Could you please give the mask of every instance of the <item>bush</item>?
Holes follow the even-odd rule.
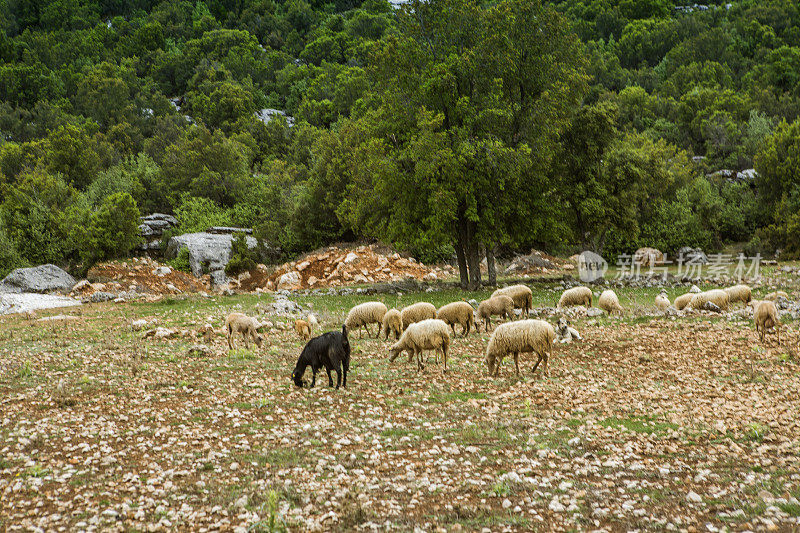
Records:
[[[250,270],[256,267],[257,261],[257,257],[255,251],[250,249],[247,244],[247,239],[245,234],[241,232],[236,232],[232,241],[230,259],[225,268],[226,275],[230,276],[234,276],[242,272]]]
[[[11,271],[17,268],[28,266],[28,264],[19,253],[14,242],[10,239],[1,223],[0,224],[0,278],[4,277]]]
[[[167,264],[174,269],[188,273],[191,273],[191,270],[189,258],[189,251],[187,247],[183,247],[179,249],[177,256],[174,259],[167,261]]]
[[[181,233],[201,232],[212,226],[228,226],[232,225],[232,219],[230,210],[219,207],[210,199],[199,197],[192,197],[187,195],[182,198],[179,206],[175,211],[175,216],[178,221],[178,228]]]
[[[135,201],[129,193],[116,193],[105,198],[97,211],[90,216],[88,246],[86,250],[86,257],[94,261],[127,256],[141,241],[138,228],[140,213]]]
[[[145,205],[145,184],[150,184],[161,180],[160,167],[147,155],[143,153],[130,158],[100,174],[97,179],[90,184],[86,192],[92,205],[99,205],[107,197],[115,193],[122,192],[129,193],[136,201],[138,205]]]

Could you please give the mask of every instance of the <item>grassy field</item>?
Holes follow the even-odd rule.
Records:
[[[521,377],[515,377],[511,360],[504,361],[499,378],[488,378],[483,356],[488,337],[484,332],[454,339],[447,374],[431,361],[422,374],[403,358],[388,363],[386,341],[354,338],[348,390],[333,391],[322,378],[315,389],[295,389],[289,378],[302,345],[285,318],[276,318],[262,349],[228,351],[224,336],[218,335],[205,344],[209,352],[191,351],[199,327],[208,322],[220,329],[226,314],[235,310],[252,314],[270,295],[171,298],[154,303],[94,304],[71,310],[79,319],[46,325],[12,315],[0,319],[0,529],[147,531],[151,530],[348,531],[356,529],[413,531],[528,530],[797,530],[800,505],[798,334],[796,322],[786,321],[780,347],[773,338],[759,345],[749,319],[696,316],[673,319],[649,315],[657,288],[617,290],[623,305],[634,311],[621,319],[602,317],[574,322],[585,341],[555,347],[549,376],[531,373],[532,360],[523,356]],[[375,296],[297,296],[295,300],[319,314],[324,329],[338,329],[350,306],[376,298],[398,308],[416,301],[445,302],[489,295],[448,290]],[[129,325],[140,318],[175,331],[175,338],[145,339]],[[534,284],[534,306],[554,306],[561,290],[552,284]],[[686,289],[669,289],[671,299]]]

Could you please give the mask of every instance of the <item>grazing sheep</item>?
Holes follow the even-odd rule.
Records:
[[[722,312],[727,312],[729,308],[729,297],[726,291],[718,289],[711,290],[695,294],[687,306],[687,309],[702,310],[706,302],[710,302],[716,305]]]
[[[683,310],[691,301],[696,294],[690,292],[677,297],[676,297],[673,303],[677,310]]]
[[[462,326],[462,336],[465,337],[469,334],[470,330],[475,327],[475,310],[468,302],[459,301],[447,304],[441,307],[438,311],[436,317],[451,326],[454,338],[456,336],[455,329],[455,325],[458,324]]]
[[[249,349],[249,338],[252,338],[258,347],[261,347],[263,339],[258,330],[261,326],[256,320],[241,313],[230,313],[226,319],[225,328],[226,328],[228,345],[230,349],[234,349],[233,336],[236,333],[241,333],[244,338],[246,348]]]
[[[769,293],[763,297],[764,300],[775,301],[779,298],[783,298],[787,300],[790,300],[789,296],[786,292],[782,291],[777,291]]]
[[[402,330],[402,320],[400,311],[393,308],[385,314],[382,321],[381,332],[384,336],[384,340],[388,340],[389,334],[393,333],[395,337],[395,340],[399,340]]]
[[[729,297],[729,303],[732,304],[736,302],[741,302],[746,305],[748,303],[752,300],[752,292],[750,287],[746,285],[741,284],[735,286],[724,289]]]
[[[773,301],[765,300],[758,303],[755,308],[754,317],[755,330],[759,336],[759,340],[763,344],[767,330],[774,329],[777,337],[778,345],[780,345],[780,335],[779,337],[780,322],[777,309]]]
[[[533,352],[537,354],[538,358],[532,370],[535,372],[540,362],[544,361],[543,367],[549,375],[548,363],[555,336],[554,328],[548,323],[542,320],[528,320],[506,323],[497,327],[490,338],[486,354],[486,361],[490,375],[498,376],[500,363],[507,354],[513,354],[515,364],[516,374],[519,375],[519,367],[518,362],[520,353]]]
[[[380,335],[380,328],[383,318],[387,311],[386,305],[381,302],[367,302],[354,306],[349,312],[345,321],[345,325],[349,330],[359,329],[359,338],[361,338],[361,327],[365,328],[369,337],[371,334],[368,325],[374,323],[378,324],[376,338]]]
[[[436,309],[433,304],[426,302],[418,302],[402,309],[401,313],[402,327],[404,331],[409,325],[423,320],[436,318]]]
[[[604,310],[610,315],[616,314],[620,315],[624,314],[624,310],[620,304],[616,294],[613,290],[610,289],[603,291],[598,299],[598,307]]]
[[[333,386],[331,371],[336,371],[337,375],[336,389],[339,389],[340,385],[346,388],[347,376],[349,369],[351,350],[347,333],[347,326],[343,326],[341,332],[329,332],[314,338],[309,341],[303,349],[291,377],[297,387],[302,387],[306,384],[302,378],[307,367],[312,366],[312,376],[311,389],[315,386],[316,375],[319,369],[324,366],[329,380],[329,387]]]
[[[491,297],[501,295],[505,295],[511,297],[514,303],[514,307],[517,308],[522,309],[523,316],[527,317],[532,307],[532,292],[530,288],[524,285],[513,285],[507,287],[498,289],[492,293]]]
[[[314,314],[310,313],[307,317],[306,319],[312,331],[319,326],[319,324],[318,320]]]
[[[655,303],[656,307],[660,310],[666,310],[670,306],[670,302],[668,297],[666,291],[662,291],[655,299]]]
[[[443,357],[444,371],[446,371],[447,355],[450,343],[450,327],[444,321],[437,319],[427,319],[410,325],[405,330],[399,340],[389,348],[390,355],[390,361],[394,361],[401,352],[407,349],[412,357],[416,356],[418,371],[424,369],[422,362],[422,351],[427,350],[434,350],[441,351]]]
[[[309,340],[311,337],[311,329],[310,325],[307,321],[302,319],[297,319],[299,320],[295,320],[294,327],[301,339],[305,340]]]
[[[500,295],[488,299],[481,302],[478,306],[477,312],[479,320],[483,320],[484,328],[488,333],[491,323],[491,315],[499,315],[504,318],[511,319],[513,310],[513,301],[511,297],[504,295]],[[478,330],[477,325],[475,330]]]
[[[560,344],[561,343],[570,343],[574,340],[581,341],[582,339],[578,331],[571,327],[567,319],[563,317],[560,317],[558,323],[556,330],[558,334]]]
[[[559,308],[582,305],[588,308],[592,306],[592,301],[593,295],[591,290],[587,287],[583,286],[579,286],[564,291],[559,300],[557,307]]]

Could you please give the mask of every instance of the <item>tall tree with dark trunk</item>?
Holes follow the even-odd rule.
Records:
[[[545,170],[555,150],[556,139],[583,94],[585,79],[579,43],[559,14],[535,0],[505,0],[488,7],[471,0],[414,0],[398,12],[398,33],[387,37],[374,51],[369,73],[374,91],[366,98],[375,108],[360,119],[363,136],[353,144],[351,169],[358,174],[368,172],[368,180],[352,180],[351,195],[340,213],[353,226],[403,246],[452,244],[457,256],[462,287],[474,290],[481,286],[481,243],[514,243],[543,236],[559,225],[554,216],[556,207]]]

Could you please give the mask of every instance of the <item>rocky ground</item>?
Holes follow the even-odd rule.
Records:
[[[576,530],[645,531],[791,530],[800,528],[799,394],[800,387],[797,322],[786,323],[779,347],[773,338],[759,345],[749,320],[734,318],[629,316],[621,320],[602,317],[574,321],[585,341],[556,346],[549,376],[532,372],[531,358],[523,358],[521,378],[514,377],[512,361],[504,361],[499,378],[488,378],[483,361],[487,333],[455,338],[446,375],[432,360],[423,374],[402,359],[388,363],[386,341],[354,338],[348,390],[331,390],[322,378],[315,389],[297,390],[288,379],[301,347],[288,317],[267,316],[274,325],[261,349],[230,351],[218,330],[205,340],[197,335],[207,322],[219,330],[227,311],[258,312],[271,298],[265,294],[228,297],[167,298],[159,302],[95,303],[64,311],[77,319],[41,323],[18,316],[0,317],[0,530],[96,530],[227,530],[572,531]],[[295,300],[318,315],[326,329],[338,327],[348,307],[371,296],[305,296]],[[463,296],[454,291],[377,296],[392,307],[426,299],[437,305]],[[651,302],[656,289],[619,290],[623,302]],[[557,299],[557,290],[536,289],[537,306]],[[143,338],[142,321],[148,328],[163,327],[177,334]]]

